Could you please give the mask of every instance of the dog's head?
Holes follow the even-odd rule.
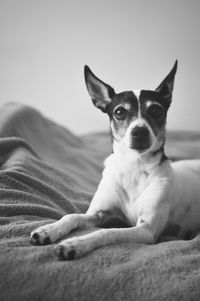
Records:
[[[171,102],[175,75],[177,68],[177,60],[170,72],[155,90],[139,90],[127,91],[119,93],[115,93],[114,89],[110,86],[102,81],[90,70],[88,66],[85,66],[85,79],[88,91],[94,105],[109,116],[111,125],[111,132],[114,142],[116,141],[131,149],[133,149],[141,153],[149,151],[155,152],[163,147],[165,136],[165,128],[167,112]]]

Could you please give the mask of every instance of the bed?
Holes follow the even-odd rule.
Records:
[[[57,301],[64,300],[143,300],[200,300],[200,235],[196,235],[192,240],[179,240],[172,236],[161,236],[157,244],[151,245],[128,243],[102,247],[79,259],[71,261],[59,261],[53,252],[55,245],[35,246],[30,243],[29,236],[31,231],[39,226],[59,219],[65,214],[77,212],[85,212],[88,207],[100,179],[104,160],[111,150],[111,143],[108,133],[98,133],[81,136],[74,135],[70,131],[46,118],[35,109],[21,104],[9,103],[0,108],[0,297],[0,301],[27,300]],[[166,153],[172,160],[178,160],[184,158],[200,158],[200,133],[169,132],[167,136]]]

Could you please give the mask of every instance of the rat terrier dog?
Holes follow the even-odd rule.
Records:
[[[88,91],[94,105],[109,116],[113,149],[113,153],[105,160],[105,166],[102,179],[88,209],[85,214],[69,214],[54,223],[42,226],[31,233],[31,241],[35,244],[43,244],[54,243],[73,230],[78,228],[93,227],[102,227],[106,220],[113,216],[119,216],[129,227],[119,228],[102,228],[86,235],[65,239],[57,244],[55,251],[60,259],[69,260],[78,258],[101,246],[119,243],[142,243],[151,244],[156,242],[161,233],[167,229],[172,228],[178,230],[176,234],[182,239],[188,234],[200,229],[200,161],[192,160],[170,163],[164,152],[166,116],[171,102],[175,74],[177,69],[177,60],[171,71],[155,90],[138,90],[115,93],[113,88],[96,77],[89,68],[85,65],[85,79]]]

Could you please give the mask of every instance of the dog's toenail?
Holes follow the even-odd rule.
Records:
[[[44,246],[45,245],[51,244],[50,238],[48,236],[46,237],[45,238],[43,242]]]
[[[76,257],[76,251],[74,250],[72,250],[68,252],[66,259],[71,260],[75,259]]]
[[[40,237],[38,233],[33,233],[35,234],[31,235],[31,242],[36,245],[39,245],[40,243]]]
[[[39,234],[35,233],[32,235],[31,235],[30,239],[32,244],[36,245],[40,245],[39,236]]]
[[[64,247],[61,245],[60,245],[56,246],[56,248],[54,250],[56,254],[60,261],[61,260],[65,260],[64,251]]]
[[[36,233],[35,232],[32,236],[33,239],[37,241],[39,240],[39,235]]]

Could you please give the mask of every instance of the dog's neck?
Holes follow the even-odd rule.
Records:
[[[162,146],[158,149],[155,151],[148,151],[141,153],[135,150],[129,148],[119,142],[115,141],[113,141],[113,154],[116,158],[118,161],[123,162],[126,160],[130,165],[135,164],[144,171],[149,174],[151,173],[162,164],[163,161],[167,159],[167,158],[164,153],[164,146]]]

